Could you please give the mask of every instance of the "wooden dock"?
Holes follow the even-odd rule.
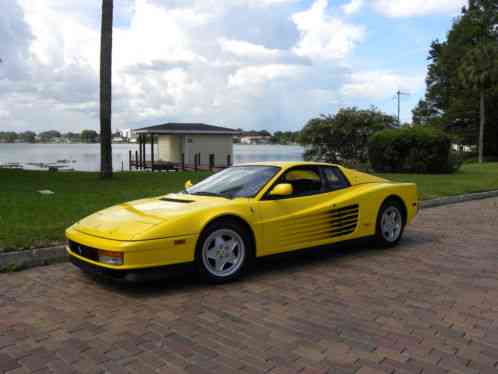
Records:
[[[222,165],[216,165],[214,154],[210,154],[208,160],[209,160],[208,164],[201,164],[201,154],[199,153],[194,156],[194,164],[189,164],[185,163],[185,157],[182,153],[182,162],[174,162],[151,159],[149,160],[145,159],[145,154],[135,150],[135,156],[131,150],[129,152],[129,170],[171,171],[210,171],[215,172],[231,166],[231,157],[227,156],[226,164]]]

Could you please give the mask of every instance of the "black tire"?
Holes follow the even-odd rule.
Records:
[[[207,282],[219,284],[233,281],[240,278],[243,274],[252,258],[252,242],[250,234],[244,226],[233,220],[227,219],[222,219],[209,224],[203,231],[199,237],[196,247],[196,252],[195,261],[198,272],[202,279]],[[240,239],[243,245],[238,247],[240,252],[243,246],[243,254],[238,262],[235,270],[222,275],[214,273],[212,268],[216,261],[203,255],[206,251],[203,246],[209,247],[210,242],[206,244],[207,240],[212,241],[213,235],[216,236],[220,233],[235,233]]]
[[[402,237],[406,223],[406,218],[404,214],[404,208],[400,202],[394,199],[387,199],[382,205],[379,211],[377,218],[376,224],[375,243],[377,247],[382,248],[390,248],[395,246],[398,244]],[[383,220],[385,214],[389,215],[389,212],[395,212],[399,217],[399,233],[396,235],[389,235],[387,230],[384,229]],[[397,225],[393,225],[392,233],[397,232]]]

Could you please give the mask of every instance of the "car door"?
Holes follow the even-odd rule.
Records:
[[[258,205],[258,211],[263,233],[263,240],[258,255],[266,255],[284,252],[328,243],[336,241],[338,237],[349,233],[357,222],[358,211],[355,207],[344,210],[334,209],[333,201],[346,190],[349,185],[347,181],[337,168],[325,169],[319,166],[298,166],[287,171],[273,184],[290,183],[293,187],[293,195],[273,199],[268,193],[260,201]]]

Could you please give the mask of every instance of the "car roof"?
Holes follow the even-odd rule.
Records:
[[[336,166],[340,167],[340,165],[320,162],[295,161],[265,161],[261,162],[256,162],[237,164],[233,166],[251,166],[255,165],[260,166],[273,166],[280,167],[285,169],[290,167],[299,166],[311,166],[315,165],[322,166]]]

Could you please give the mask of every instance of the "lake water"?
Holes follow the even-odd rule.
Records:
[[[0,164],[13,163],[21,163],[27,169],[39,169],[36,163],[53,164],[63,164],[59,161],[65,160],[70,162],[64,164],[69,168],[82,171],[98,171],[100,167],[100,144],[28,144],[18,143],[16,144],[0,144]],[[304,148],[297,146],[275,145],[240,145],[236,144],[234,147],[234,163],[242,163],[260,161],[299,161],[303,159]],[[123,170],[128,170],[128,153],[130,149],[134,151],[138,149],[138,146],[134,144],[113,144],[113,167],[115,171]],[[151,148],[147,148],[148,154]]]

